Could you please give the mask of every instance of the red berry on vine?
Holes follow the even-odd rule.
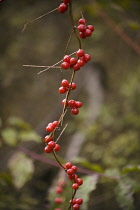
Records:
[[[70,169],[67,170],[67,174],[70,175],[74,174],[74,170],[70,168]]]
[[[70,168],[74,170],[75,173],[77,170],[77,166],[73,166]]]
[[[65,55],[63,59],[63,61],[69,63],[70,61],[70,56],[66,55]]]
[[[60,91],[58,92],[62,94],[66,93],[67,90],[66,87],[60,87],[58,91]]]
[[[69,69],[70,65],[68,62],[62,62],[61,67],[62,68],[66,70],[67,69]]]
[[[72,188],[75,190],[77,190],[79,187],[78,183],[74,183],[73,185],[72,183]]]
[[[83,184],[83,180],[80,178],[79,178],[75,181],[77,182],[79,186]]]
[[[73,107],[71,110],[71,113],[75,115],[77,115],[79,112],[78,108]]]
[[[70,202],[70,204],[75,204],[76,203],[76,199],[72,199],[68,202]]]
[[[67,162],[65,165],[66,169],[70,169],[72,167],[72,163],[71,162]]]
[[[68,177],[69,179],[74,180],[75,174],[71,174],[71,176],[69,173]]]
[[[63,99],[62,102],[63,107],[64,106],[66,101],[66,99]]]
[[[51,122],[46,128],[47,133],[48,132],[52,132],[54,129],[53,123],[51,126]]]
[[[80,34],[80,38],[85,39],[86,37],[84,33],[85,32],[80,32],[79,36]]]
[[[62,86],[65,87],[69,87],[69,83],[68,80],[64,79],[63,79],[61,83]]]
[[[61,3],[58,8],[58,11],[61,13],[63,13],[67,11],[68,7],[69,6],[65,3]]]
[[[79,210],[80,209],[80,205],[78,204],[74,204],[73,206],[73,210]]]
[[[53,152],[51,151],[53,150],[49,147],[47,145],[44,149],[44,152],[49,153]]]
[[[69,100],[68,102],[68,106],[73,107],[75,106],[75,100]]]
[[[80,24],[77,28],[79,32],[84,32],[86,30],[86,26],[84,24]]]
[[[54,139],[50,136],[48,135],[44,137],[44,142],[47,143],[53,140]]]
[[[84,33],[86,37],[90,37],[92,33],[92,31],[91,30],[87,28]]]
[[[63,199],[61,198],[55,198],[55,203],[59,204],[63,203]]]
[[[74,68],[72,69],[76,71],[80,70],[80,66],[77,62],[72,68]]]
[[[72,66],[76,64],[77,63],[77,59],[75,58],[71,58],[70,61],[70,65]]]
[[[80,59],[78,59],[77,64],[81,67],[83,67],[85,63],[84,60]]]
[[[48,147],[52,149],[55,148],[56,144],[54,141],[50,141],[48,144]]]
[[[93,33],[94,29],[94,26],[90,25],[89,26],[88,24],[87,29],[90,29]]]
[[[57,187],[55,191],[56,191],[57,194],[61,194],[63,192],[63,188],[61,187]]]
[[[76,89],[76,84],[74,83],[70,84],[72,83],[69,83],[69,88],[72,90]]]
[[[86,19],[83,18],[79,19],[78,24],[78,25],[82,24],[86,24]]]
[[[60,150],[60,145],[58,144],[56,144],[54,150],[56,152]]]
[[[57,127],[59,123],[58,121],[54,121],[53,123],[54,127]]]
[[[78,108],[82,107],[82,102],[78,101],[75,101],[75,107]]]
[[[84,51],[85,50],[79,49],[76,53],[77,57],[81,57],[85,54]]]
[[[83,203],[83,199],[81,198],[77,198],[75,201],[75,203],[81,205]]]
[[[82,58],[85,62],[86,63],[90,61],[91,57],[89,54],[85,54]]]

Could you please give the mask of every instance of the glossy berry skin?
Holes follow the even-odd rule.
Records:
[[[76,203],[76,199],[72,199],[68,202],[70,202],[70,204],[75,204]]]
[[[69,69],[70,65],[68,62],[62,62],[61,67],[62,68],[66,70]]]
[[[85,54],[84,51],[85,50],[79,49],[76,53],[77,57],[81,57]]]
[[[56,152],[60,150],[60,145],[58,144],[56,144],[54,148],[55,153]]]
[[[66,102],[66,99],[63,99],[62,102],[63,107],[64,106]]]
[[[80,209],[80,205],[78,204],[74,204],[73,206],[73,210],[79,210]]]
[[[86,64],[88,62],[91,60],[91,56],[89,54],[85,54],[82,58]]]
[[[92,31],[91,30],[87,28],[84,33],[86,37],[90,37],[92,35]]]
[[[82,102],[78,101],[75,102],[75,107],[77,108],[81,108],[82,106]]]
[[[53,125],[48,125],[46,128],[47,133],[48,132],[52,132],[54,129]]]
[[[86,30],[86,26],[84,24],[80,24],[77,28],[79,32],[84,32]]]
[[[66,93],[67,89],[64,87],[60,87],[58,91],[59,91],[60,94],[62,94]]]
[[[65,165],[66,169],[70,169],[72,167],[72,163],[71,162],[67,162]]]
[[[94,26],[90,25],[89,26],[88,24],[87,29],[90,29],[93,33],[94,29]]]
[[[61,83],[62,86],[65,87],[69,88],[69,84],[68,80],[64,79],[63,79]]]
[[[76,71],[80,70],[80,66],[77,62],[72,68],[74,68],[72,69]]]
[[[70,169],[67,170],[67,174],[70,175],[74,174],[74,170],[70,168]]]
[[[75,181],[77,182],[79,186],[83,184],[83,180],[80,178],[79,178]]]
[[[80,32],[79,36],[80,34],[80,38],[85,39],[86,37],[84,33],[85,32]]]
[[[69,82],[69,88],[72,90],[76,89],[76,84],[74,83],[70,84]]]
[[[84,60],[82,59],[78,59],[77,64],[81,67],[83,67],[85,64]]]
[[[48,135],[44,137],[44,142],[47,143],[48,143],[54,139],[50,136]]]
[[[77,63],[77,59],[75,58],[71,58],[70,61],[70,65],[72,66],[76,64]]]
[[[74,115],[77,115],[79,112],[78,108],[75,108],[75,107],[71,109],[71,113]]]
[[[70,168],[74,170],[75,173],[77,170],[77,166],[73,166]]]
[[[81,198],[77,198],[75,201],[75,203],[81,205],[83,203],[83,199]]]
[[[75,106],[75,100],[69,100],[68,102],[68,106],[73,107]]]
[[[52,151],[52,149],[47,146],[44,148],[44,152],[49,153],[53,152]]]
[[[54,127],[57,127],[59,123],[58,121],[54,121],[53,123]]]
[[[69,6],[65,3],[61,3],[58,8],[58,11],[61,13],[63,13],[67,11],[68,7]]]
[[[78,24],[78,25],[82,24],[86,24],[86,19],[83,18],[79,19]]]
[[[50,141],[48,144],[48,147],[52,149],[55,148],[56,143],[54,141]]]
[[[72,188],[75,190],[77,190],[79,187],[78,183],[74,183],[73,185],[72,183]]]
[[[63,61],[69,63],[70,61],[70,56],[66,55],[65,55],[63,59]]]

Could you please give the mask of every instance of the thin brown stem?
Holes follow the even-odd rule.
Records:
[[[65,50],[64,55],[66,55],[67,50],[69,46],[69,44],[72,38],[74,31],[72,31],[69,38],[67,43],[66,46]]]
[[[54,150],[53,149],[53,154],[56,160],[61,167],[66,171],[65,167],[62,165],[57,156]]]

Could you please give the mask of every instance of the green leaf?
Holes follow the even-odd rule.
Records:
[[[19,188],[23,187],[24,184],[29,180],[30,180],[31,177],[34,170],[34,168],[33,161],[29,158],[23,153],[22,152],[18,152],[14,154],[10,159],[8,165],[10,170],[13,177],[13,181],[16,187]]]
[[[98,181],[99,176],[97,175],[89,175],[91,176],[86,176],[82,177],[83,181],[84,181],[83,184],[78,190],[76,194],[76,198],[81,197],[84,201],[80,209],[83,210],[87,210],[88,205],[87,204],[89,199],[89,195],[91,192],[92,191],[96,189],[96,185]]]
[[[37,133],[33,131],[20,131],[19,134],[19,139],[22,141],[32,141],[40,143],[41,141],[40,136],[39,138],[39,134],[38,136]]]
[[[126,173],[135,171],[140,172],[140,165],[129,165],[131,166],[124,167],[122,171],[123,174],[127,174]]]
[[[2,131],[1,133],[2,137],[6,143],[7,144],[10,146],[16,146],[18,140],[17,137],[17,133],[15,129],[9,128],[7,128],[3,130]]]
[[[13,126],[17,126],[18,127],[26,130],[30,130],[31,128],[30,124],[29,124],[25,122],[19,118],[15,117],[11,117],[8,119],[8,123]]]

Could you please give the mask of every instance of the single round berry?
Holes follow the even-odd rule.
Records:
[[[57,127],[59,123],[58,121],[54,121],[53,123],[54,127]]]
[[[77,190],[79,187],[78,183],[74,183],[73,185],[72,183],[72,188],[75,190]]]
[[[75,173],[77,170],[77,166],[73,166],[70,168],[74,170]]]
[[[85,50],[79,49],[76,53],[77,57],[81,57],[85,54],[84,51]]]
[[[69,6],[65,3],[61,3],[58,8],[58,11],[61,13],[63,13],[67,11],[68,7]]]
[[[59,204],[63,203],[63,198],[58,197],[60,198],[55,198],[55,203]]]
[[[76,199],[72,199],[68,202],[70,202],[70,204],[75,204],[76,203]]]
[[[55,148],[56,144],[54,141],[50,141],[48,144],[48,147],[52,149]]]
[[[63,79],[61,83],[62,86],[65,87],[69,87],[69,83],[68,80],[64,79]]]
[[[78,204],[74,204],[73,206],[73,210],[79,210],[80,209],[80,205]]]
[[[63,107],[64,106],[66,102],[66,99],[63,99],[62,102]]]
[[[57,187],[55,191],[56,191],[57,194],[61,194],[63,192],[63,188],[61,187]]]
[[[66,93],[67,90],[66,87],[60,87],[58,91],[60,91],[58,92],[62,94]]]
[[[72,57],[70,60],[70,65],[72,66],[76,64],[77,63],[77,59]]]
[[[73,107],[75,107],[75,100],[69,100],[68,102],[68,106]]]
[[[82,102],[78,101],[75,101],[75,107],[78,108],[82,107]]]
[[[54,150],[56,152],[58,152],[60,149],[60,145],[58,144],[56,144]]]
[[[77,28],[79,32],[84,32],[86,30],[86,26],[84,24],[80,24]]]
[[[93,33],[94,29],[94,26],[90,25],[89,26],[88,24],[87,29],[90,29]]]
[[[65,55],[63,59],[63,61],[69,63],[70,61],[70,56],[66,55]]]
[[[72,167],[72,163],[71,162],[67,162],[65,165],[66,169],[70,169]]]
[[[90,61],[91,60],[91,56],[89,54],[85,54],[82,58],[85,62],[86,63]]]
[[[75,203],[81,205],[83,203],[83,199],[81,198],[77,198],[75,201]]]
[[[79,186],[83,184],[83,180],[80,178],[79,178],[75,181],[77,182]]]
[[[83,67],[85,63],[84,60],[80,59],[78,59],[77,64],[81,67]]]
[[[46,128],[47,133],[48,132],[52,132],[54,130],[54,126],[52,125],[48,125]]]
[[[67,174],[70,175],[74,174],[74,170],[70,168],[70,169],[67,170]]]
[[[77,115],[79,112],[78,108],[73,107],[71,110],[71,113],[75,115]]]
[[[45,144],[46,143],[48,143],[54,139],[50,136],[48,135],[44,137]]]
[[[66,70],[69,69],[70,65],[68,62],[62,62],[61,67],[62,68]]]
[[[73,70],[77,71],[80,70],[80,67],[78,63],[76,63],[76,64],[72,66]]]
[[[69,173],[68,178],[71,179],[73,182],[74,180],[75,174],[71,174],[71,176]]]
[[[85,39],[86,37],[84,33],[85,32],[80,32],[79,36],[80,34],[80,38]]]
[[[86,29],[84,33],[86,37],[90,37],[92,35],[92,31],[90,29]]]
[[[70,84],[72,83],[69,83],[69,88],[72,90],[76,89],[76,84],[74,83]]]
[[[79,19],[78,24],[78,25],[82,24],[86,24],[86,19],[83,18]]]
[[[53,150],[49,147],[47,145],[44,149],[44,152],[49,153],[53,152],[51,151]]]

